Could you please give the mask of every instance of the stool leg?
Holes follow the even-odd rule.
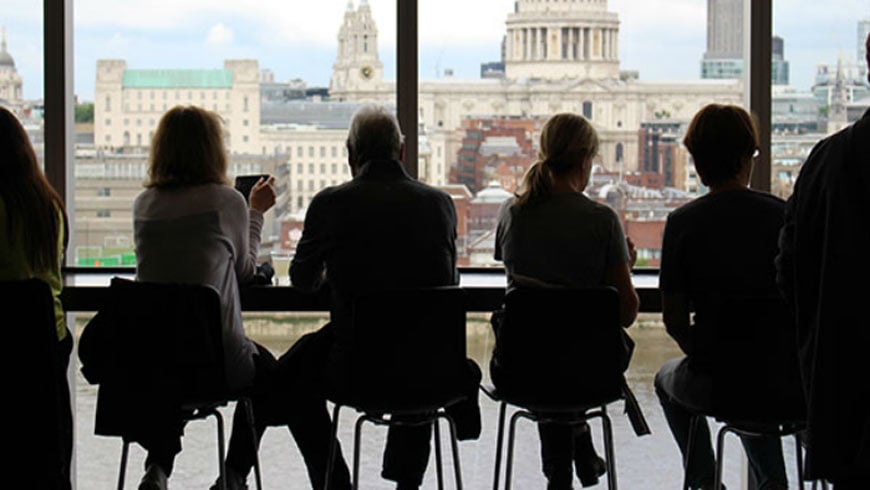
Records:
[[[262,485],[261,472],[258,454],[258,444],[252,403],[249,398],[243,398],[239,400],[245,412],[248,424],[251,429],[252,444],[255,449],[254,456],[254,469],[256,486],[258,490],[262,490]]]
[[[337,448],[337,439],[339,420],[339,414],[341,405],[335,404],[333,411],[332,422],[333,426],[332,429],[332,437],[330,443],[328,459],[326,466],[326,474],[324,478],[324,486],[323,490],[329,490],[330,486],[331,474],[333,469]]]
[[[686,446],[686,451],[684,457],[684,471],[683,490],[689,490],[688,473],[689,465],[691,461],[690,455],[691,456],[694,444],[694,440],[697,434],[698,426],[701,422],[701,415],[695,415],[691,418],[687,443]]]
[[[612,426],[611,421],[606,411],[606,407],[602,407],[601,412],[601,416],[606,456],[607,460],[606,464],[608,473],[608,490],[617,490],[618,485],[617,481],[615,455],[613,440]]]
[[[123,490],[125,481],[125,476],[128,458],[129,450],[129,442],[124,438],[122,446],[122,452],[119,472],[119,476],[117,488],[119,490]]]
[[[505,490],[509,490],[511,488],[511,484],[513,464],[513,451],[515,436],[516,422],[523,417],[530,418],[530,420],[535,420],[527,415],[527,412],[521,410],[514,413],[510,419],[508,435],[507,457],[505,471]]]
[[[445,418],[447,420],[450,433],[450,438],[453,455],[454,471],[456,483],[456,490],[462,490],[461,466],[459,448],[456,433],[455,423],[449,415],[443,413],[438,416]],[[436,423],[437,425],[437,418]]]
[[[436,472],[438,489],[443,490],[444,487],[443,482],[443,468],[441,446],[440,428],[439,421],[436,414],[436,418],[432,421],[436,463]]]
[[[359,474],[361,435],[362,426],[366,419],[365,415],[362,415],[357,418],[355,425],[354,435],[353,478],[352,489],[357,490],[359,487]]]
[[[500,404],[499,417],[497,433],[497,437],[496,454],[493,484],[493,490],[498,490],[499,484],[503,443],[505,418],[507,404],[503,400]]]
[[[225,447],[224,430],[224,425],[222,415],[215,409],[211,414],[216,418],[218,435],[218,457],[220,490],[227,490],[226,485]]]
[[[721,489],[722,483],[724,463],[724,450],[725,436],[733,429],[729,426],[725,425],[718,432],[717,437],[716,460],[716,464],[714,484],[714,489]]]
[[[798,487],[800,490],[804,490],[804,481],[803,474],[804,476],[803,461],[803,454],[800,437],[798,433],[795,433],[794,435],[796,451],[796,459],[798,475]]]

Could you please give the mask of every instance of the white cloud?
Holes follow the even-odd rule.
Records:
[[[219,23],[212,26],[208,31],[206,38],[206,44],[213,46],[224,46],[230,44],[234,41],[235,35],[233,30],[222,23]]]

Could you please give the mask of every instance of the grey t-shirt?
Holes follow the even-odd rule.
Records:
[[[594,287],[604,285],[606,270],[630,260],[625,237],[619,219],[611,208],[593,201],[579,193],[559,193],[519,207],[514,206],[515,198],[508,199],[501,208],[496,236],[494,257],[505,262],[509,289],[521,285],[545,285],[565,287]]]

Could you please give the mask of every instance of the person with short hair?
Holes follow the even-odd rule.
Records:
[[[710,192],[675,210],[668,217],[663,238],[660,284],[664,322],[668,332],[687,356],[667,361],[655,377],[655,388],[671,430],[685,459],[690,421],[694,413],[704,413],[712,408],[712,384],[709,362],[714,355],[713,347],[700,341],[696,332],[711,328],[711,318],[715,313],[706,299],[714,295],[735,296],[756,290],[776,297],[774,261],[777,250],[777,235],[783,219],[784,202],[771,194],[750,189],[749,184],[753,158],[759,148],[759,137],[755,121],[745,110],[736,106],[712,104],[701,109],[692,119],[684,140],[703,184],[709,187]],[[779,437],[766,436],[761,438],[742,438],[759,489],[776,489],[788,487]],[[690,488],[710,489],[714,485],[715,462],[706,420],[702,420],[698,427],[686,475]],[[689,321],[692,308],[695,313],[694,322]]]
[[[780,240],[781,251],[777,261],[780,286],[796,317],[802,380],[807,398],[808,424],[806,434],[807,459],[806,472],[808,478],[833,480],[835,490],[870,489],[870,382],[870,370],[866,352],[870,343],[866,304],[869,292],[870,262],[867,257],[870,244],[870,110],[852,125],[816,144],[803,166],[786,208],[786,217]],[[868,78],[870,84],[870,35],[866,38]]]
[[[333,424],[326,406],[325,385],[341,391],[343,380],[349,379],[349,360],[355,345],[351,310],[354,297],[365,292],[456,285],[459,279],[456,263],[456,215],[451,196],[410,177],[403,168],[404,144],[398,122],[393,114],[379,106],[366,105],[359,108],[352,118],[347,139],[348,162],[353,178],[348,182],[321,190],[313,199],[306,213],[305,226],[290,267],[291,284],[302,291],[314,291],[327,284],[331,294],[330,322],[317,331],[303,336],[280,358],[275,385],[284,401],[254,399],[255,419],[260,424],[259,410],[281,412],[270,407],[276,403],[283,407],[285,418],[280,424],[287,424],[304,458],[313,489],[323,488]],[[382,476],[395,482],[398,489],[419,488],[429,459],[431,425],[390,427],[384,454]],[[463,401],[446,409],[456,422],[459,439],[477,438],[480,431],[480,415],[476,400],[481,371],[469,360]],[[244,476],[251,470],[253,448],[246,446],[244,437],[235,438],[235,425],[227,463],[228,471]],[[350,489],[350,474],[339,447],[330,478],[332,489]],[[260,435],[266,427],[258,425]]]
[[[275,202],[274,178],[262,179],[252,188],[248,202],[229,183],[222,125],[218,114],[193,106],[178,106],[171,109],[161,118],[152,141],[145,191],[136,198],[133,208],[135,249],[137,261],[137,279],[145,282],[198,284],[213,286],[220,295],[224,357],[228,388],[237,393],[263,383],[260,379],[270,372],[275,360],[269,352],[246,337],[242,322],[238,284],[249,282],[255,275],[264,214]],[[151,428],[139,441],[148,451],[140,490],[165,489],[172,470],[175,456],[181,449],[180,436],[182,425],[180,420],[170,425]],[[183,231],[169,240],[157,230],[174,223]],[[238,409],[236,420],[243,417]]]
[[[621,323],[625,328],[632,324],[638,312],[639,300],[631,281],[631,269],[636,259],[635,247],[625,236],[619,219],[612,209],[589,199],[583,193],[590,179],[593,162],[598,153],[599,139],[592,125],[579,115],[565,113],[552,116],[542,129],[538,159],[526,172],[519,194],[502,205],[496,233],[494,258],[504,261],[509,289],[520,287],[554,287],[577,288],[611,286],[618,291]],[[573,483],[572,462],[583,486],[595,485],[605,470],[604,461],[596,454],[587,423],[573,426],[556,423],[539,423],[542,467],[550,489],[570,489]],[[522,373],[510,373],[510,358],[523,356],[523,352],[506,352],[498,343],[501,321],[493,320],[496,336],[496,344],[490,368],[492,378],[497,388],[511,386]],[[631,355],[630,339],[626,338],[626,349],[621,362],[626,369]]]
[[[74,337],[67,327],[60,297],[63,283],[61,269],[69,238],[68,221],[63,201],[47,180],[40,166],[26,131],[14,114],[4,107],[0,107],[0,281],[15,281],[36,278],[48,284],[54,300],[55,329],[57,334],[55,374],[60,433],[53,436],[58,437],[59,461],[41,462],[46,473],[39,476],[51,481],[51,488],[71,488],[70,464],[72,453],[72,421],[67,372]]]

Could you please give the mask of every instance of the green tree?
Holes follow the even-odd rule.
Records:
[[[94,120],[94,103],[83,103],[81,104],[76,104],[75,109],[75,123],[92,123]]]

